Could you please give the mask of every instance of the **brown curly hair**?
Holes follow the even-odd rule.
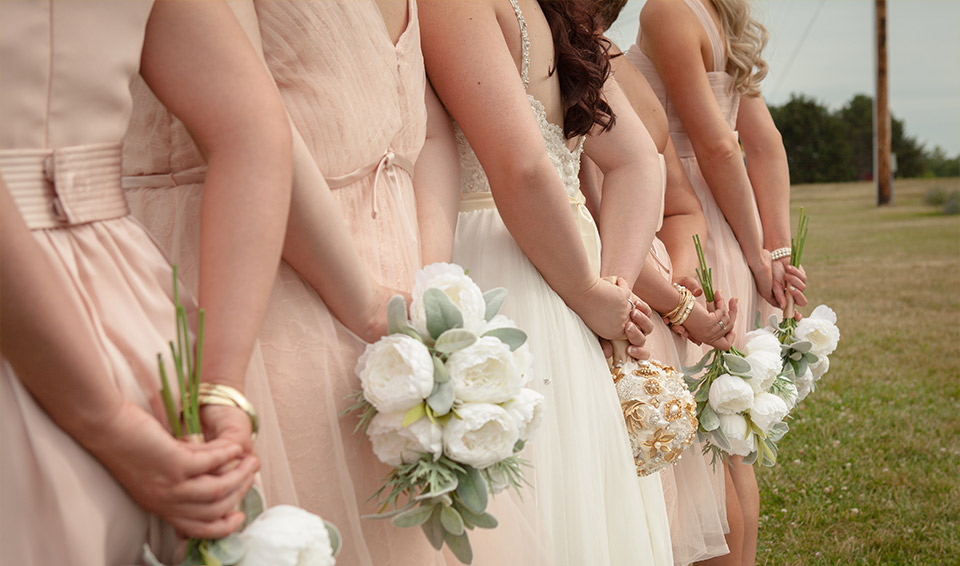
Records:
[[[564,109],[564,134],[568,139],[588,133],[596,123],[604,132],[614,126],[615,118],[612,108],[603,98],[602,89],[610,73],[609,54],[610,43],[598,32],[590,5],[582,0],[537,0],[550,26],[554,40],[555,56],[555,65],[551,72],[558,75]]]

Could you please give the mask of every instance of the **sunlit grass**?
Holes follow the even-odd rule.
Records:
[[[937,185],[952,191],[960,186],[960,179],[897,181],[893,206],[876,208],[872,183],[802,185],[793,187],[793,224],[802,204],[812,221],[804,258],[812,306],[826,302],[837,312],[842,338],[829,370],[816,391],[796,409],[790,432],[780,444],[780,464],[758,472],[761,497],[761,530],[757,564],[960,564],[960,216],[943,216],[938,209],[924,204],[924,192]]]

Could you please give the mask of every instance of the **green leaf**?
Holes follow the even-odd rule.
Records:
[[[748,361],[741,357],[730,353],[726,353],[722,356],[728,370],[732,373],[742,374],[746,374],[751,371],[751,367]]]
[[[457,559],[464,564],[472,564],[473,554],[466,532],[458,536],[448,532],[444,531],[443,538],[446,543]]]
[[[749,454],[743,458],[742,462],[747,465],[753,465],[756,461],[758,456],[758,452],[754,451]]]
[[[695,396],[695,400],[699,403],[707,402],[709,397],[709,388],[705,386],[701,386],[696,392]]]
[[[242,538],[236,533],[232,533],[226,537],[211,541],[207,549],[207,555],[215,557],[219,562],[225,565],[234,565],[242,559],[245,553],[244,543]]]
[[[502,288],[493,288],[482,295],[485,301],[485,321],[490,322],[499,311],[507,295],[506,289]]]
[[[434,511],[435,505],[430,503],[422,503],[420,506],[409,509],[393,517],[391,521],[394,526],[401,528],[407,528],[419,526],[423,524],[430,519]]]
[[[457,487],[456,494],[466,507],[478,514],[484,512],[488,503],[488,491],[486,483],[477,469],[471,466],[465,466],[466,472],[463,474],[458,474],[459,484]]]
[[[808,364],[813,364],[818,362],[819,360],[819,356],[815,354],[809,352],[804,354],[803,359],[807,361]]]
[[[433,356],[434,370],[434,379],[435,383],[445,383],[450,380],[449,374],[443,361],[437,356]]]
[[[791,348],[797,352],[805,353],[809,352],[812,347],[812,343],[804,340],[805,341],[798,341],[791,344]]]
[[[778,318],[776,314],[771,314],[768,320],[770,326],[774,328],[778,328],[779,324],[779,322]],[[759,310],[758,312],[758,317],[759,315]]]
[[[701,413],[699,419],[701,427],[704,431],[711,432],[718,429],[720,425],[719,418],[712,408],[707,403]]]
[[[458,508],[458,509],[465,522],[468,522],[480,528],[487,529],[497,528],[498,523],[497,519],[488,512],[476,513],[464,505]]]
[[[798,362],[798,366],[797,370],[798,372],[797,376],[803,375],[807,370],[808,363],[805,357],[801,356],[800,360]]]
[[[199,550],[203,560],[203,564],[206,566],[223,566],[222,561],[212,552],[210,547],[212,541],[206,540],[202,540],[199,546]]]
[[[427,400],[427,403],[435,415],[440,416],[446,415],[452,407],[455,399],[454,383],[448,380],[444,383],[436,384],[434,391]]]
[[[257,484],[254,484],[248,492],[244,496],[240,503],[239,509],[245,514],[245,519],[240,530],[245,528],[264,511],[265,505],[265,499],[261,489]]]
[[[442,526],[440,518],[440,506],[434,506],[429,520],[423,523],[421,526],[429,542],[436,550],[440,550],[443,545],[445,532]]]
[[[512,352],[524,344],[527,338],[526,334],[523,331],[516,328],[503,327],[499,328],[493,329],[484,333],[483,336],[492,336],[497,338],[506,345],[510,347]]]
[[[788,423],[782,421],[772,426],[767,436],[768,439],[772,442],[777,442],[781,440],[785,434],[789,431],[789,427]]]
[[[394,295],[388,303],[387,307],[388,327],[388,334],[392,334],[400,332],[404,328],[409,326],[407,315],[406,303],[404,299],[401,295]]]
[[[143,559],[146,565],[147,566],[167,566],[160,562],[150,548],[149,545],[145,543],[142,548],[143,554]]]
[[[459,513],[451,506],[443,506],[441,510],[441,523],[446,533],[457,535],[462,535],[464,532],[464,523]]]
[[[792,360],[799,361],[802,357],[804,355],[800,352],[794,352],[788,357]]]
[[[407,411],[402,422],[402,427],[406,427],[418,421],[426,415],[425,403],[421,403]]]
[[[711,442],[724,451],[728,452],[731,448],[729,441],[722,429],[718,427],[718,428],[713,431],[710,440]]]
[[[461,328],[463,324],[462,314],[450,298],[442,290],[435,288],[429,288],[423,296],[428,331],[431,337],[435,339],[448,330],[454,328]]]
[[[324,520],[324,524],[329,536],[333,557],[337,556],[342,546],[342,536],[339,530],[334,523]]]
[[[690,367],[682,366],[682,372],[686,375],[694,375],[700,372],[704,368],[707,363],[709,358],[715,354],[716,350],[711,350],[704,355],[697,363]]]
[[[404,326],[399,329],[398,333],[407,335],[417,340],[422,343],[424,343],[424,339],[417,330],[410,326]]]
[[[438,337],[434,346],[435,350],[443,354],[448,355],[465,348],[475,343],[478,339],[476,334],[467,330],[454,328],[446,331]]]
[[[755,314],[754,324],[754,328],[758,328],[757,329],[762,327],[762,318],[761,313],[758,309]],[[772,324],[771,326],[776,327],[776,324]]]

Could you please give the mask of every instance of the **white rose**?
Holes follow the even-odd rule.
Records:
[[[533,373],[533,355],[530,350],[529,345],[529,340],[512,352],[515,358],[522,377],[521,384],[525,386],[529,381]],[[503,328],[518,328],[516,324],[509,318],[500,314],[496,314],[483,328],[478,334],[482,334],[494,329]]]
[[[245,552],[238,566],[262,566],[268,564],[275,566],[335,566],[328,530],[321,518],[300,508],[288,505],[279,505],[266,510],[259,516],[239,535],[243,539]]]
[[[447,421],[443,433],[443,444],[446,455],[454,461],[481,469],[486,468],[513,455],[513,448],[519,438],[519,430],[515,419],[504,409],[497,405],[482,403],[461,405],[457,410],[459,417],[455,416]]]
[[[733,455],[746,456],[756,450],[754,433],[748,430],[748,426],[745,418],[740,415],[719,415],[720,427],[727,439],[731,449],[729,453]]]
[[[818,381],[829,369],[829,359],[827,355],[818,356],[818,361],[808,365],[810,371],[812,372],[813,380]]]
[[[436,288],[444,292],[459,309],[463,317],[465,329],[476,331],[485,325],[486,304],[481,290],[459,265],[440,262],[428,265],[416,273],[410,309],[411,324],[424,336],[428,336],[425,308],[423,296],[429,288]]]
[[[543,417],[543,410],[545,399],[541,394],[531,389],[523,388],[518,395],[504,404],[503,408],[516,420],[519,431],[519,437],[523,440],[529,440],[541,424]]]
[[[746,355],[757,352],[768,352],[780,358],[782,349],[779,340],[767,329],[761,328],[745,333],[745,345],[742,352]]]
[[[709,392],[709,402],[712,409],[719,415],[732,415],[750,409],[753,403],[754,395],[752,387],[742,378],[723,373],[712,383]]]
[[[764,392],[756,395],[753,408],[750,411],[751,420],[757,425],[764,434],[767,434],[774,425],[782,421],[789,411],[789,408],[786,402],[778,396],[771,393]]]
[[[364,397],[380,412],[391,412],[406,411],[420,403],[431,394],[434,386],[434,367],[432,357],[426,346],[412,337],[402,334],[393,334],[367,346],[357,363],[356,372],[361,381]]]
[[[792,410],[798,401],[798,390],[796,385],[789,381],[786,380],[782,381],[780,386],[781,390],[776,395],[780,397],[786,404],[789,410]]]
[[[812,344],[811,352],[819,356],[828,356],[834,352],[838,344],[840,333],[836,325],[837,317],[833,310],[825,305],[818,305],[810,316],[805,318],[798,322],[794,335],[797,340],[808,341]]]
[[[754,392],[768,391],[782,369],[782,360],[778,353],[774,354],[767,350],[758,350],[747,354],[745,359],[749,362],[751,369],[750,374],[752,378],[749,383]]]
[[[808,367],[806,371],[801,375],[794,378],[794,383],[797,389],[797,396],[796,403],[798,403],[804,399],[809,393],[813,391],[814,385],[814,379],[810,368]]]
[[[508,346],[495,337],[482,337],[473,344],[452,354],[447,361],[446,366],[454,386],[455,395],[458,400],[470,403],[502,403],[518,395],[522,387],[521,372],[515,356]]]
[[[436,460],[442,453],[442,429],[428,418],[424,417],[406,427],[401,426],[406,413],[379,413],[373,417],[367,430],[375,454],[383,463],[394,466],[415,461],[423,453],[433,454]]]

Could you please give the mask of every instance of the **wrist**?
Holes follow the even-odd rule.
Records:
[[[593,295],[599,288],[601,281],[601,277],[595,276],[593,278],[578,286],[574,290],[564,293],[558,293],[567,305],[575,312],[580,313],[591,304]]]

